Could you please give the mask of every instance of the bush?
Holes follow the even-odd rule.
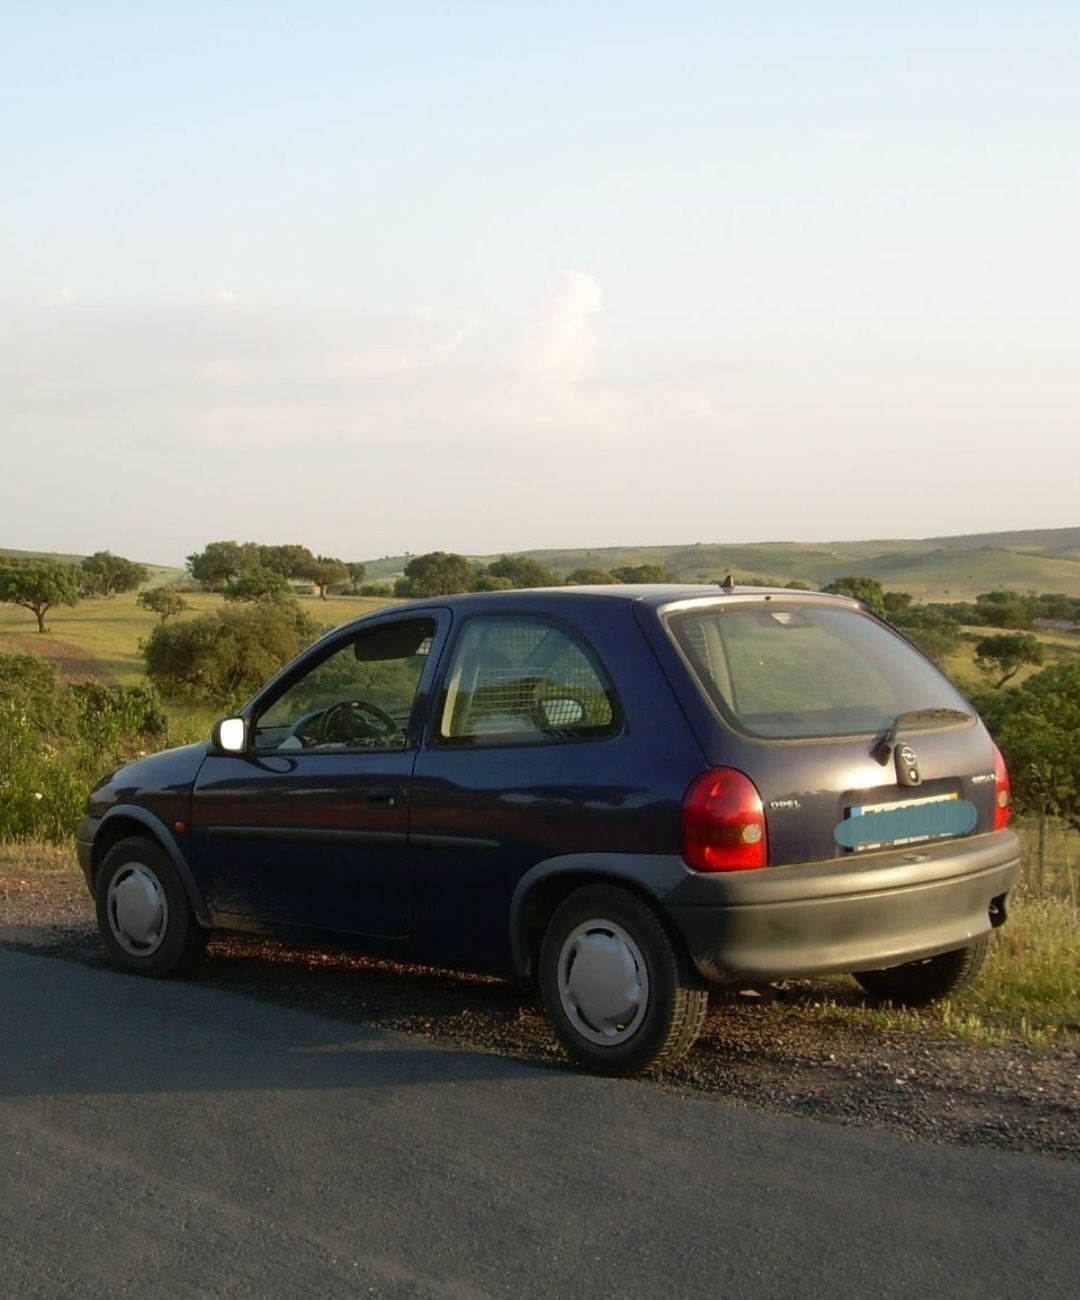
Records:
[[[133,750],[149,748],[165,741],[168,729],[168,720],[154,692],[144,687],[119,687],[96,682],[72,685],[69,690],[74,702],[78,738],[91,752],[116,760],[128,758]]]
[[[315,637],[318,628],[293,602],[264,602],[245,607],[228,607],[183,623],[158,625],[141,648],[150,680],[163,695],[210,703],[226,709],[237,706]]]
[[[88,790],[106,770],[133,757],[139,750],[165,740],[166,719],[154,695],[142,687],[126,688],[94,683],[66,686],[61,681],[54,664],[37,656],[0,655],[0,841],[43,840],[57,842],[69,840],[83,811]]]
[[[82,814],[91,780],[75,756],[64,752],[43,739],[31,723],[27,713],[11,699],[0,701],[0,842],[27,841],[63,842],[69,840]]]
[[[33,654],[0,654],[0,708],[11,706],[4,714],[5,724],[15,717],[23,719],[33,734],[48,742],[57,743],[73,739],[75,735],[75,704],[62,685],[56,665],[44,657]]]
[[[973,700],[1004,755],[1010,773],[1014,802],[1018,811],[1058,815],[1080,830],[1080,715],[1080,662],[1071,661],[1053,665],[1027,679],[1019,688],[986,692]]]

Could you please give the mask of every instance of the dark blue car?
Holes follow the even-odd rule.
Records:
[[[1002,922],[1019,863],[1004,763],[969,703],[917,649],[851,599],[783,590],[605,586],[451,596],[394,606],[336,629],[299,657],[202,743],[144,758],[111,774],[93,791],[77,845],[108,953],[124,969],[160,977],[191,969],[212,930],[240,931],[538,979],[556,1033],[573,1058],[593,1069],[625,1074],[677,1060],[698,1034],[711,984],[756,984],[792,976],[847,970],[874,996],[915,1004],[943,997],[978,971],[990,930]]]

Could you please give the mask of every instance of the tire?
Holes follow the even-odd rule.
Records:
[[[194,969],[206,948],[207,933],[199,926],[179,874],[166,853],[156,841],[138,836],[121,840],[108,850],[95,877],[95,895],[98,925],[109,960],[123,970],[155,978],[183,975]]]
[[[560,1043],[575,1062],[590,1071],[626,1077],[673,1064],[686,1054],[700,1031],[709,1004],[707,991],[691,986],[685,955],[672,939],[656,910],[635,894],[616,886],[591,885],[574,892],[557,908],[544,933],[540,953],[540,986],[545,1008]]]
[[[909,1007],[924,1006],[945,998],[974,981],[980,972],[988,950],[990,936],[984,936],[971,945],[922,960],[876,971],[855,972],[854,977],[873,998]]]

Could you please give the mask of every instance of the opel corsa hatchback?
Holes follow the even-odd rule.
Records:
[[[126,970],[162,977],[191,969],[212,931],[239,931],[536,979],[556,1033],[571,1056],[588,1068],[624,1075],[678,1060],[699,1033],[711,985],[753,984],[824,972],[851,972],[872,995],[914,1005],[945,996],[976,974],[1019,868],[1005,765],[971,706],[923,655],[854,600],[784,590],[611,586],[466,595],[397,605],[334,630],[287,667],[205,742],[142,759],[113,772],[94,789],[77,840],[108,954]]]

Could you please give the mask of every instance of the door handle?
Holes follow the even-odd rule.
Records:
[[[365,801],[371,805],[382,807],[394,807],[396,803],[398,792],[396,788],[389,786],[373,786],[367,788],[364,792]]]

